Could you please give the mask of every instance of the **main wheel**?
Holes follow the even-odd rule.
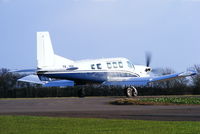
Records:
[[[137,89],[135,87],[131,86],[127,88],[126,87],[125,92],[127,97],[134,97],[138,95]]]
[[[85,88],[82,88],[78,90],[78,97],[85,97]]]

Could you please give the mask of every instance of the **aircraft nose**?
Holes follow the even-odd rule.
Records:
[[[150,72],[152,69],[150,67],[146,67],[145,71],[148,72]]]

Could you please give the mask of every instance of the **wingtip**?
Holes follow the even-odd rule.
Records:
[[[188,76],[192,76],[197,74],[197,72],[193,70],[190,70],[179,74],[179,76],[184,76],[182,77]]]

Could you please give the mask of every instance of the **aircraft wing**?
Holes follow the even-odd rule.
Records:
[[[131,86],[145,86],[149,84],[149,83],[168,80],[179,78],[195,75],[196,75],[196,72],[194,71],[185,71],[187,72],[178,73],[167,75],[160,76],[154,77],[136,77],[124,80],[112,81],[106,81],[102,84],[105,85],[116,85]]]
[[[74,81],[66,80],[59,80],[45,81],[41,81],[37,75],[29,75],[24,77],[23,76],[20,80],[19,78],[18,81],[26,82],[30,83],[39,84],[43,86],[44,87],[59,87],[70,86],[74,86]]]

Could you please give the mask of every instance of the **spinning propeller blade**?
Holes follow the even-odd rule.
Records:
[[[151,60],[151,54],[152,53],[148,52],[146,54],[146,66],[149,67]]]

